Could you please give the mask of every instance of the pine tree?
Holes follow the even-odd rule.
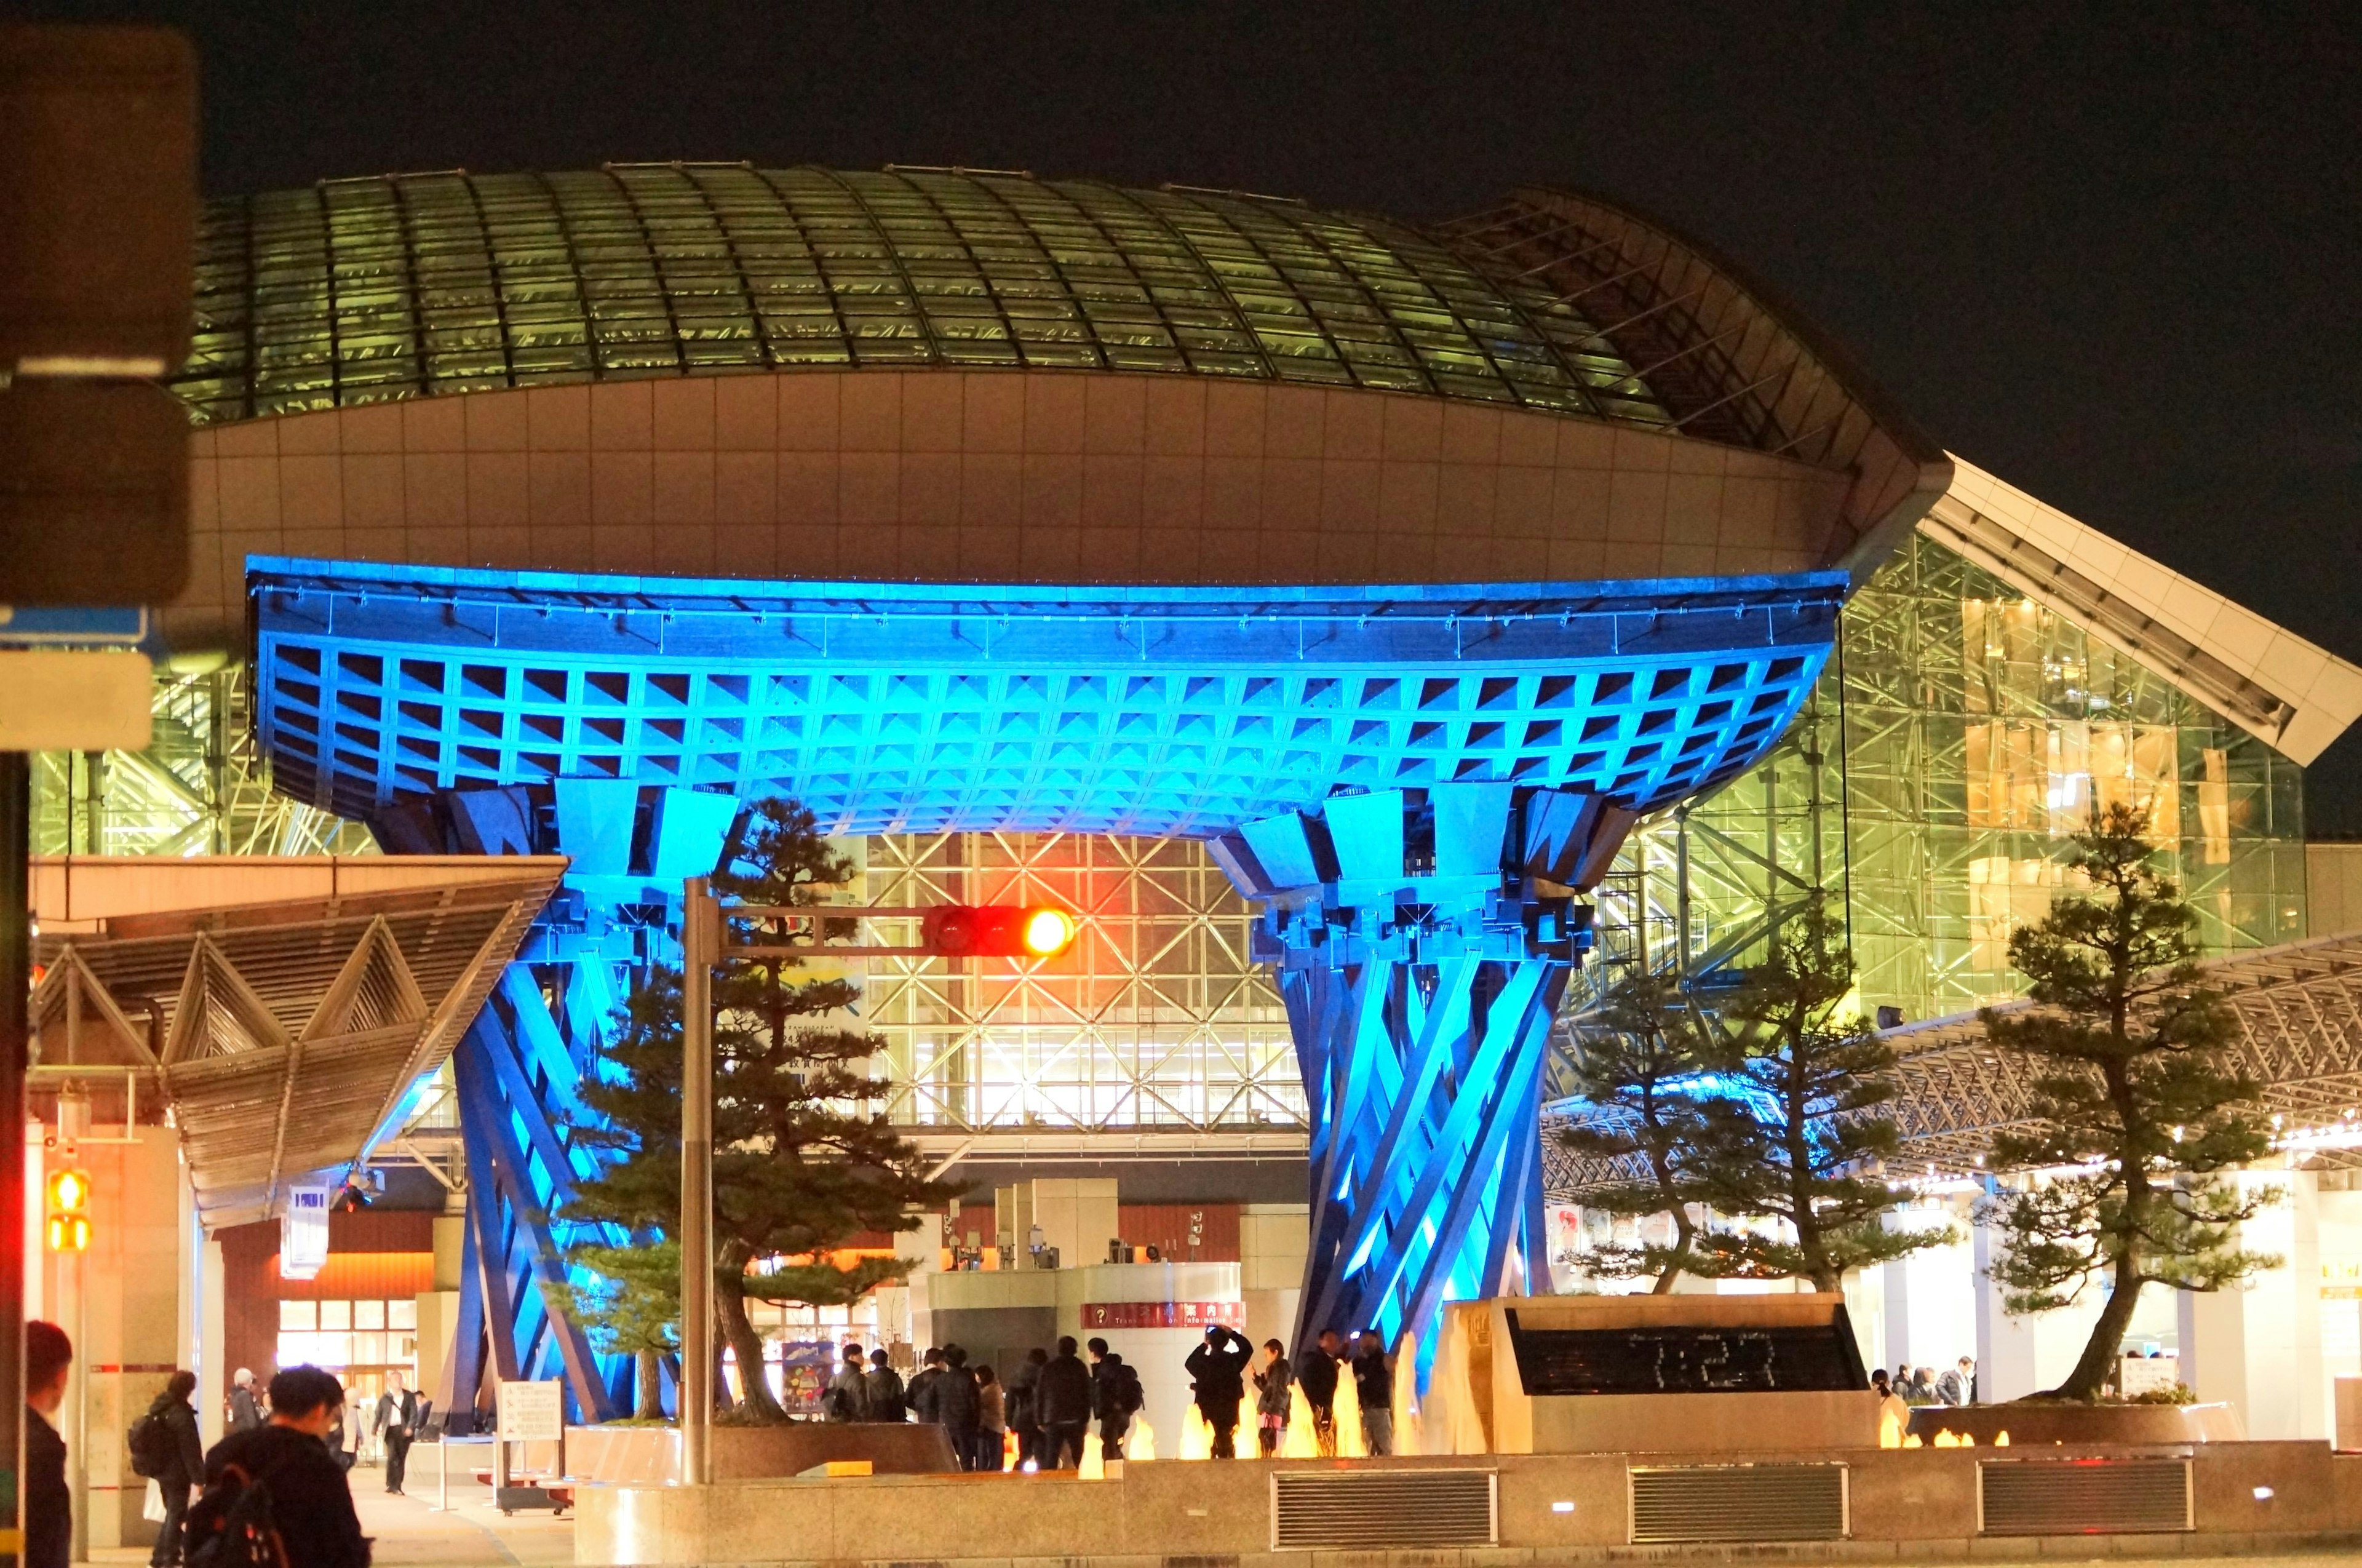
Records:
[[[881,1087],[864,1069],[881,1046],[876,1036],[816,1021],[854,1003],[858,988],[844,979],[800,979],[797,959],[735,962],[715,977],[713,1159],[716,1324],[741,1368],[748,1412],[760,1422],[785,1419],[763,1375],[762,1342],[748,1316],[749,1299],[837,1305],[906,1273],[907,1264],[871,1258],[851,1272],[830,1268],[827,1255],[860,1232],[915,1230],[921,1211],[956,1197],[959,1187],[925,1178],[919,1152],[871,1110]],[[597,1135],[621,1156],[598,1177],[580,1184],[568,1218],[618,1223],[636,1235],[673,1233],[680,1193],[681,992],[678,971],[657,970],[627,999],[602,1074],[585,1079],[584,1100],[611,1125]],[[754,904],[810,906],[851,875],[851,867],[828,848],[809,812],[790,801],[764,801],[741,823],[714,880],[716,892]]]
[[[1948,1231],[1888,1231],[1882,1217],[1897,1203],[1896,1192],[1878,1173],[1899,1144],[1896,1128],[1878,1110],[1895,1098],[1894,1054],[1860,1017],[1852,997],[1853,968],[1840,933],[1816,909],[1783,924],[1770,939],[1766,959],[1722,1011],[1735,1024],[1732,1045],[1692,1167],[1698,1190],[1714,1209],[1725,1215],[1776,1220],[1784,1234],[1716,1229],[1698,1234],[1693,1272],[1724,1276],[1807,1279],[1816,1291],[1838,1292],[1847,1273],[1953,1239]]]
[[[2241,1188],[2222,1174],[2262,1156],[2270,1143],[2258,1086],[2228,1061],[2232,1020],[2196,966],[2195,914],[2174,884],[2153,869],[2146,813],[2118,802],[2075,839],[2066,864],[2089,883],[2091,893],[2059,898],[2043,921],[2011,933],[2012,964],[2029,979],[2032,1010],[1981,1015],[1990,1039],[2038,1066],[2025,1128],[1995,1137],[1992,1158],[2001,1169],[2070,1170],[2000,1195],[1989,1208],[2005,1240],[1992,1271],[2013,1312],[2040,1311],[2073,1301],[2096,1275],[2110,1295],[2078,1363],[2052,1397],[2094,1399],[2113,1371],[2142,1287],[2152,1283],[2191,1291],[2215,1291],[2280,1261],[2238,1248],[2235,1228],[2279,1198],[2269,1188]]]
[[[568,1261],[592,1275],[588,1281],[578,1280],[569,1287],[544,1286],[565,1297],[550,1304],[558,1310],[568,1310],[587,1330],[599,1352],[634,1355],[635,1363],[635,1419],[661,1419],[661,1359],[678,1352],[679,1253],[676,1243],[664,1241],[635,1247],[581,1245],[568,1250]]]
[[[1696,1263],[1694,1204],[1704,1201],[1693,1168],[1711,1129],[1700,1095],[1701,1082],[1721,1061],[1723,1043],[1689,1010],[1674,989],[1654,976],[1642,975],[1616,987],[1600,1010],[1597,1028],[1584,1031],[1571,1086],[1595,1114],[1560,1132],[1562,1144],[1579,1157],[1618,1169],[1619,1176],[1584,1189],[1584,1207],[1623,1217],[1669,1216],[1675,1231],[1672,1244],[1606,1245],[1589,1254],[1592,1272],[1609,1277],[1655,1276],[1653,1293],[1665,1294]]]

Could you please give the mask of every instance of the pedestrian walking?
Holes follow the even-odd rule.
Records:
[[[967,1352],[955,1343],[944,1348],[944,1366],[931,1389],[936,1419],[944,1427],[961,1471],[974,1469],[980,1419],[979,1388],[974,1374],[967,1365]]]
[[[55,1324],[35,1320],[25,1324],[25,1393],[23,1511],[24,1568],[68,1568],[72,1552],[72,1497],[66,1479],[66,1448],[50,1419],[63,1401],[73,1352],[68,1335]]]
[[[344,1403],[344,1389],[333,1375],[315,1366],[304,1365],[277,1372],[269,1384],[270,1416],[263,1427],[226,1436],[205,1457],[205,1491],[190,1508],[184,1533],[190,1560],[202,1561],[208,1546],[235,1530],[259,1529],[278,1539],[286,1568],[369,1568],[370,1542],[362,1536],[346,1475],[323,1443]]]
[[[1136,1371],[1124,1363],[1120,1353],[1107,1352],[1101,1356],[1095,1388],[1095,1412],[1098,1418],[1103,1460],[1121,1460],[1124,1456],[1122,1444],[1132,1419],[1144,1402],[1144,1392]]]
[[[232,1433],[259,1430],[264,1422],[255,1375],[249,1369],[240,1367],[233,1375],[233,1386],[227,1400],[227,1428]]]
[[[406,1474],[406,1458],[418,1425],[419,1403],[416,1395],[408,1389],[402,1373],[395,1371],[388,1373],[387,1384],[377,1403],[376,1419],[384,1457],[384,1483],[387,1495],[403,1496]]]
[[[1319,1456],[1333,1457],[1336,1452],[1334,1403],[1339,1376],[1340,1339],[1334,1330],[1322,1330],[1312,1348],[1299,1351],[1297,1381],[1308,1402]]]
[[[1043,1468],[1042,1430],[1038,1409],[1038,1384],[1042,1370],[1048,1361],[1048,1352],[1038,1346],[1031,1349],[1007,1379],[1007,1402],[1010,1430],[1017,1435],[1019,1446],[1018,1462],[1021,1468],[1028,1465]]]
[[[1208,1328],[1203,1342],[1191,1352],[1185,1364],[1192,1379],[1196,1404],[1213,1431],[1212,1458],[1235,1458],[1235,1432],[1244,1392],[1244,1372],[1253,1356],[1253,1346],[1241,1332],[1218,1323]]]
[[[865,1420],[866,1413],[866,1397],[862,1352],[857,1343],[844,1346],[842,1363],[823,1395],[823,1415],[826,1421],[836,1423]]]
[[[865,1398],[865,1419],[873,1422],[903,1423],[906,1419],[905,1388],[900,1375],[892,1367],[888,1351],[879,1347],[869,1353],[869,1369],[864,1376]]]
[[[1955,1407],[1963,1407],[1971,1402],[1974,1364],[1972,1358],[1962,1355],[1954,1367],[1946,1371],[1937,1381],[1937,1395],[1943,1403]]]
[[[1352,1362],[1363,1426],[1365,1452],[1372,1456],[1388,1455],[1392,1452],[1394,1373],[1378,1330],[1372,1328],[1358,1334]]]
[[[1281,1341],[1275,1338],[1265,1342],[1266,1360],[1263,1368],[1253,1374],[1257,1393],[1258,1433],[1261,1455],[1266,1459],[1279,1455],[1292,1410],[1292,1371]]]
[[[193,1489],[203,1474],[203,1453],[196,1412],[191,1401],[198,1382],[193,1372],[177,1369],[143,1415],[127,1433],[135,1472],[154,1481],[165,1513],[150,1557],[151,1568],[169,1568],[180,1559],[182,1526]]]
[[[1037,1398],[1042,1437],[1041,1469],[1062,1469],[1079,1464],[1081,1447],[1092,1411],[1091,1374],[1076,1353],[1076,1342],[1072,1336],[1062,1336],[1057,1342],[1057,1353],[1046,1359],[1037,1380]]]
[[[1005,1391],[990,1364],[980,1364],[976,1370],[979,1410],[975,1470],[997,1474],[1006,1468],[1007,1414]]]

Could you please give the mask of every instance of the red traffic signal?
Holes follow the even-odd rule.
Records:
[[[1079,922],[1066,911],[1047,906],[977,906],[945,905],[928,910],[922,920],[922,944],[937,956],[1042,958],[1054,957],[1070,947],[1079,932]]]

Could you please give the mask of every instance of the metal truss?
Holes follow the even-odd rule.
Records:
[[[364,826],[277,792],[252,724],[250,666],[236,663],[201,670],[160,667],[155,679],[151,745],[143,752],[37,753],[33,771],[33,846],[38,855],[348,855],[372,853],[376,847]]]
[[[895,907],[952,902],[1054,902],[1082,915],[1082,935],[1074,948],[1055,961],[882,959],[867,964],[860,1022],[884,1036],[889,1119],[906,1131],[936,1134],[1073,1130],[1092,1133],[1275,1134],[1301,1148],[1307,1112],[1278,991],[1251,949],[1252,913],[1198,842],[1062,834],[946,834],[880,836],[865,841],[866,902]]]
[[[1295,1338],[1301,1344],[1325,1329],[1376,1327],[1390,1343],[1408,1331],[1427,1346],[1442,1300],[1480,1298],[1548,1279],[1536,1121],[1550,1024],[1572,966],[1588,944],[1588,912],[1573,896],[1604,871],[1631,818],[1591,797],[1488,783],[1332,797],[1319,810],[1253,823],[1212,848],[1240,891],[1261,902],[1257,950],[1275,962],[1310,1113],[1310,1241]]]

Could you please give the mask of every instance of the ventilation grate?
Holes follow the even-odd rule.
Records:
[[[1980,1515],[1981,1533],[1994,1537],[2183,1531],[2192,1529],[2190,1464],[2187,1460],[2092,1460],[1983,1462],[1980,1463]]]
[[[1841,1464],[1766,1464],[1628,1469],[1633,1543],[1664,1543],[1841,1540],[1848,1531],[1848,1470]]]
[[[1489,1470],[1434,1469],[1319,1473],[1275,1473],[1272,1478],[1272,1547],[1276,1550],[1491,1546],[1497,1541],[1496,1474]]]

